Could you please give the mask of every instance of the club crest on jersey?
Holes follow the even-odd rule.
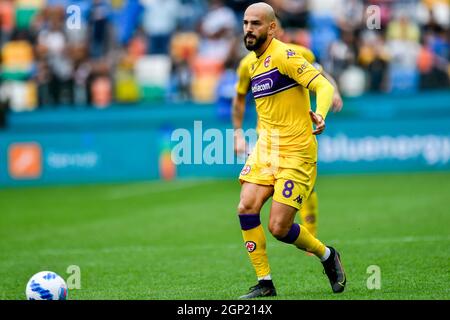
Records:
[[[245,246],[248,252],[250,253],[256,250],[256,243],[252,241],[247,241],[246,243],[245,241]]]
[[[287,54],[287,59],[296,55],[295,51],[291,49],[288,49],[286,50]]]
[[[271,58],[270,54],[264,61],[264,67],[268,68],[270,64]]]
[[[241,172],[241,175],[246,175],[251,171],[251,167],[252,166],[248,165],[244,167]]]

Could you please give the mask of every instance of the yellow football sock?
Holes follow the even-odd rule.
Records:
[[[326,250],[326,246],[309,232],[307,228],[302,225],[300,227],[300,232],[298,238],[294,241],[294,245],[295,245],[300,249],[305,250],[314,254],[318,257],[320,258],[324,256]]]
[[[318,200],[317,193],[313,190],[308,199],[305,201],[300,210],[299,213],[301,220],[301,225],[307,228],[311,235],[315,237],[317,236],[317,232],[318,210]]]
[[[266,249],[266,239],[265,235],[264,230],[260,222],[259,214],[243,214],[239,215],[243,237],[248,254],[257,276],[259,280],[270,275],[270,269],[267,256]]]

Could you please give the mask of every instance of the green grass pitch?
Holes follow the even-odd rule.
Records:
[[[0,189],[0,299],[25,299],[25,286],[30,276],[39,271],[51,270],[68,279],[67,266],[76,265],[81,268],[81,290],[69,290],[69,299],[234,299],[245,292],[256,280],[242,241],[236,210],[240,188],[236,180],[186,181],[29,188]],[[317,184],[320,210],[319,223],[319,238],[340,251],[348,279],[346,291],[339,295],[332,294],[326,277],[318,260],[291,246],[278,242],[267,232],[269,260],[279,299],[450,299],[450,211],[449,207],[450,172],[397,175],[319,176]],[[381,290],[368,290],[367,285],[367,267],[377,265],[381,272]],[[263,225],[267,227],[268,209],[267,204],[262,211]]]

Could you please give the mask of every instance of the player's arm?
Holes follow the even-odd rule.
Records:
[[[324,131],[325,127],[325,119],[328,112],[332,104],[334,92],[334,88],[330,82],[321,74],[318,74],[315,78],[311,79],[308,85],[308,89],[316,92],[316,99],[317,101],[316,112],[310,111],[310,115],[312,120],[316,127],[312,134],[320,134]]]
[[[233,98],[232,103],[232,121],[233,127],[235,130],[240,129],[242,129],[244,114],[245,112],[246,94],[237,93],[236,94]]]
[[[232,122],[234,130],[235,144],[235,150],[237,154],[245,153],[246,145],[245,140],[243,135],[243,131],[242,129],[245,110],[246,94],[237,93],[234,97],[232,103]]]
[[[305,47],[299,46],[295,46],[293,50],[298,50],[298,54],[299,53],[311,64],[332,84],[335,89],[333,97],[333,102],[331,108],[332,112],[338,112],[342,110],[343,104],[342,98],[339,91],[337,83],[333,77],[328,73],[324,69],[316,60],[314,53],[309,49]]]
[[[331,108],[332,112],[339,112],[341,111],[343,106],[343,102],[337,83],[333,77],[328,73],[324,70],[323,66],[316,62],[314,54],[309,50],[305,49],[307,54],[306,56],[303,54],[306,60],[312,64],[333,86],[335,90],[334,93],[333,98],[333,102]]]
[[[246,148],[245,140],[242,129],[245,110],[246,99],[246,95],[250,85],[250,76],[248,72],[248,68],[246,64],[246,60],[242,59],[239,65],[236,73],[238,78],[236,86],[236,94],[232,101],[232,124],[234,129],[235,145],[235,150],[237,154],[241,154],[245,152]]]
[[[332,103],[331,110],[334,112],[339,112],[341,111],[343,106],[343,102],[337,83],[333,77],[322,68],[321,74],[333,85],[334,89],[333,101]]]
[[[316,128],[313,132],[313,134],[321,134],[325,128],[325,118],[332,104],[334,91],[333,85],[315,68],[302,56],[296,53],[294,56],[288,57],[280,57],[280,71],[296,81],[301,85],[310,90],[314,91],[316,94],[316,112],[310,111],[310,115],[313,122],[316,126]]]

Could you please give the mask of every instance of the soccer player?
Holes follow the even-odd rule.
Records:
[[[316,176],[317,148],[316,134],[322,133],[325,128],[325,118],[332,103],[334,88],[308,61],[289,46],[275,39],[276,24],[274,11],[270,5],[260,2],[248,7],[244,15],[244,40],[246,48],[255,53],[248,65],[252,91],[258,115],[258,140],[239,177],[242,184],[238,212],[244,241],[259,282],[246,294],[240,297],[244,299],[277,295],[272,281],[266,249],[266,240],[260,219],[260,209],[272,195],[273,199],[270,211],[269,230],[276,239],[316,255],[321,261],[334,293],[342,292],[345,288],[346,278],[339,254],[334,248],[326,246],[312,235],[306,228],[294,222],[296,213],[301,207],[304,200],[308,199],[314,185]],[[233,123],[235,130],[235,138],[238,145],[244,143],[242,128],[242,111],[233,109]],[[310,110],[309,90],[315,91],[317,98],[316,113]]]
[[[238,79],[236,89],[236,94],[233,100],[233,109],[238,109],[243,116],[245,109],[246,95],[250,86],[249,63],[254,57],[255,55],[254,51],[250,51],[241,61],[237,70]],[[318,211],[318,197],[315,188],[313,188],[312,192],[299,211],[299,217],[303,224],[313,236],[317,237]],[[335,89],[333,96],[332,111],[339,112],[343,106],[343,102],[336,82],[331,75],[327,73],[323,70],[322,66],[318,64],[312,51],[305,47],[293,44],[289,44],[290,48],[303,57],[324,75],[324,77],[328,79]],[[276,25],[275,38],[281,38],[284,32],[280,20],[276,17]],[[237,154],[244,154],[246,150],[246,145],[242,144],[236,147]]]

